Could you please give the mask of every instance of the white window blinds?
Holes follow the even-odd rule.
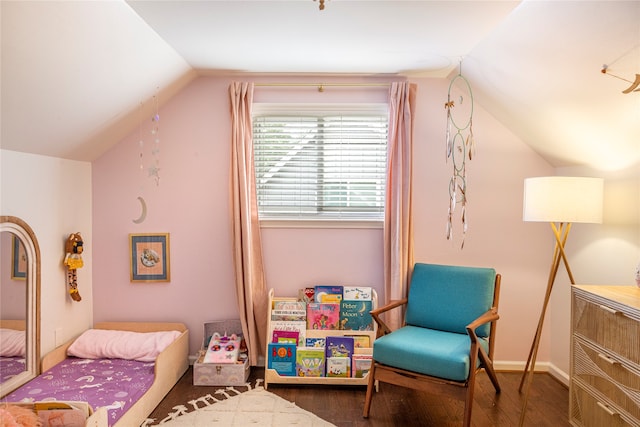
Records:
[[[345,105],[311,105],[253,104],[253,137],[259,219],[324,219],[383,220],[384,208],[388,122],[388,109],[386,104]]]

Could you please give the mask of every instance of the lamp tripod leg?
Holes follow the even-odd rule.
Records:
[[[563,260],[572,284],[575,283],[565,255],[564,248],[570,229],[570,222],[564,228],[562,222],[558,228],[553,222],[551,224],[556,241],[553,258],[552,266],[550,271],[546,290],[542,309],[540,315],[538,325],[519,387],[521,393],[526,378],[526,387],[520,419],[519,426],[523,426],[527,406],[530,387],[535,369],[535,365],[546,312],[557,273],[561,260]]]

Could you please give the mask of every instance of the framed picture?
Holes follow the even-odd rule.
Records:
[[[130,246],[130,270],[132,282],[170,282],[169,237],[169,233],[151,233],[147,234],[129,234]]]
[[[16,236],[12,236],[12,262],[11,275],[12,279],[21,280],[26,280],[27,262],[26,252],[24,246],[21,242]]]

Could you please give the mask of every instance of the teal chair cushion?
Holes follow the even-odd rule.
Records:
[[[496,272],[491,268],[486,268],[440,265],[416,263],[412,275],[408,295],[408,301],[405,318],[407,324],[437,330],[466,334],[466,326],[492,307],[494,292]],[[489,323],[476,329],[476,334],[480,337],[489,337]]]
[[[469,367],[470,339],[467,334],[452,333],[412,326],[406,326],[375,340],[373,346],[373,356],[375,361],[383,364],[418,373],[450,380],[463,382],[467,380],[469,375]],[[488,342],[484,339],[479,339],[480,345],[488,352]]]

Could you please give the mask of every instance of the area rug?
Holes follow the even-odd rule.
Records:
[[[218,426],[234,427],[253,426],[286,426],[335,427],[334,425],[298,407],[293,403],[265,390],[258,381],[254,387],[248,384],[248,391],[239,391],[233,387],[218,390],[213,393],[188,402],[184,405],[174,406],[174,411],[158,422],[157,420],[148,419],[141,426],[161,425],[165,427],[195,427]]]

